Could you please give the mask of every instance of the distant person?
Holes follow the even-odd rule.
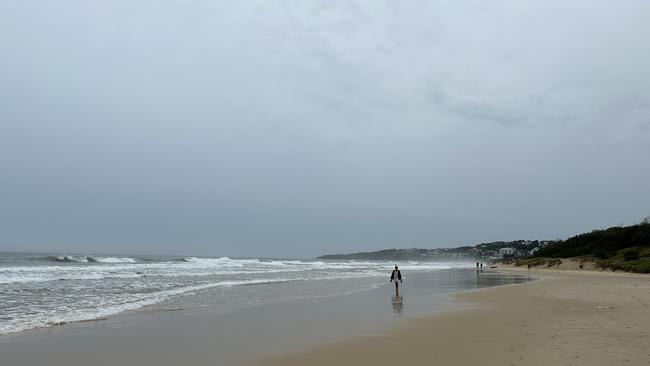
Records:
[[[479,262],[476,262],[476,268],[478,271],[479,267]]]
[[[393,271],[392,272],[390,282],[395,282],[395,287],[397,293],[399,286],[398,281],[403,283],[401,273],[396,264],[395,267]]]
[[[481,261],[480,266],[481,270],[483,268],[483,264]]]

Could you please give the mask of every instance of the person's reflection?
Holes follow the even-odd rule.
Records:
[[[391,297],[392,308],[393,312],[397,314],[401,314],[403,310],[403,297],[399,292],[397,289],[394,294]]]

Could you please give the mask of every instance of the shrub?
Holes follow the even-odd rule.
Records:
[[[629,250],[625,250],[623,254],[623,257],[625,261],[629,261],[636,260],[640,258],[640,253],[639,249],[627,249]]]
[[[596,258],[603,259],[607,259],[613,256],[613,253],[607,251],[607,250],[601,248],[597,248],[599,249],[594,250],[594,255]]]
[[[547,263],[547,267],[551,267],[554,266],[559,265],[563,262],[559,259],[549,259]]]

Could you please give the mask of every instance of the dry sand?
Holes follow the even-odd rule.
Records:
[[[447,313],[426,318],[408,320],[388,333],[376,336],[360,337],[338,343],[324,345],[300,352],[265,359],[258,362],[256,366],[327,365],[489,365],[588,365],[592,366],[635,365],[650,365],[650,276],[627,274],[568,271],[530,271],[541,276],[544,280],[532,283],[494,288],[456,295],[455,299],[461,302],[480,305],[469,310]]]

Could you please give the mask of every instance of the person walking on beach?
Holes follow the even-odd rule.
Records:
[[[403,283],[401,273],[396,264],[395,267],[393,271],[392,272],[390,282],[395,282],[395,287],[397,293],[399,286],[398,281]]]

